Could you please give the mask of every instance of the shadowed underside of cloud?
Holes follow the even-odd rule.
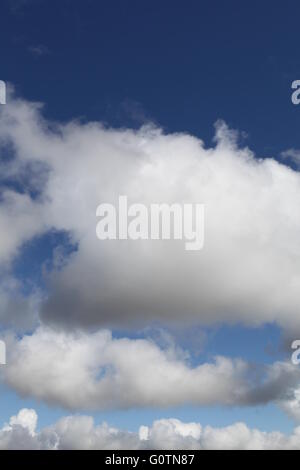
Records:
[[[217,356],[214,361],[192,366],[186,353],[172,346],[165,348],[160,347],[150,339],[114,339],[109,331],[105,330],[93,334],[56,332],[47,328],[38,328],[33,335],[24,336],[20,339],[10,337],[6,339],[8,352],[7,365],[2,371],[2,380],[21,395],[37,399],[72,410],[95,410],[146,407],[168,407],[187,404],[202,406],[249,406],[274,402],[280,406],[297,420],[296,404],[300,378],[299,368],[289,363],[279,362],[266,366],[253,366],[243,361]]]
[[[262,432],[256,429],[249,429],[245,423],[236,423],[230,426],[222,428],[203,427],[198,423],[184,423],[176,419],[166,419],[154,421],[151,427],[141,426],[138,433],[120,430],[109,426],[105,423],[99,425],[95,425],[93,418],[88,416],[69,416],[61,419],[52,425],[37,431],[37,413],[33,410],[23,409],[0,429],[0,450],[15,449],[23,449],[72,450],[81,449],[86,450],[101,449],[105,450],[118,449],[198,449],[203,450],[212,449],[237,449],[242,450],[259,449],[300,449],[300,428],[295,428],[294,433],[288,436],[278,432]]]

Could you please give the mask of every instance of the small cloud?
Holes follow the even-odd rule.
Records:
[[[291,161],[299,167],[300,167],[300,150],[299,150],[292,148],[291,149],[281,152],[281,158],[285,160],[289,160]]]
[[[50,52],[48,48],[44,45],[40,44],[41,45],[32,46],[28,47],[28,51],[34,56],[36,57],[40,57],[46,55],[48,55]]]
[[[129,99],[125,99],[121,104],[121,111],[125,114],[132,120],[140,124],[149,121],[149,118],[146,113],[142,105],[142,104],[137,101]]]

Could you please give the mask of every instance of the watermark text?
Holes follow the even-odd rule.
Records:
[[[6,345],[4,341],[0,340],[0,365],[6,365]]]
[[[119,196],[118,207],[108,203],[103,203],[99,205],[96,212],[96,216],[101,218],[96,227],[96,233],[99,240],[124,240],[128,239],[135,240],[185,240],[185,249],[189,251],[202,250],[204,243],[204,204],[150,204],[150,207],[139,203],[128,205],[127,196]]]
[[[4,81],[0,80],[0,105],[2,105],[6,104],[6,83]]]

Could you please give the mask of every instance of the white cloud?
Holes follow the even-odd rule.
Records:
[[[300,274],[299,240],[300,232],[300,174],[272,159],[257,160],[248,149],[237,149],[235,135],[219,122],[216,135],[217,147],[206,149],[199,139],[186,134],[163,134],[159,128],[145,127],[139,131],[107,129],[96,123],[83,124],[78,121],[59,126],[42,120],[38,106],[9,96],[9,104],[0,108],[0,142],[3,155],[9,148],[14,150],[16,157],[12,165],[5,163],[5,172],[18,179],[29,165],[34,176],[30,183],[41,195],[34,200],[29,194],[16,194],[12,189],[4,191],[0,212],[1,239],[0,244],[0,261],[10,261],[24,241],[52,227],[69,231],[79,248],[60,272],[54,272],[48,279],[48,298],[42,308],[42,321],[72,326],[134,326],[155,321],[163,323],[206,324],[218,322],[241,323],[253,325],[275,322],[287,329],[299,328]],[[126,194],[131,202],[197,202],[206,204],[205,249],[197,253],[186,253],[180,241],[171,242],[149,241],[100,242],[95,235],[96,220],[95,211],[100,202],[115,202],[120,194]],[[43,184],[39,183],[39,174],[43,175]]]
[[[289,397],[286,399],[282,400],[281,405],[283,409],[290,417],[296,421],[300,422],[300,387],[290,390]]]
[[[241,360],[218,357],[210,363],[201,363],[193,367],[183,352],[171,347],[163,349],[149,339],[114,339],[109,331],[105,330],[90,334],[57,332],[46,328],[40,328],[31,335],[24,336],[20,339],[7,337],[7,364],[3,370],[3,380],[22,396],[28,396],[73,410],[130,408],[143,407],[169,407],[188,403],[203,406],[217,405],[232,406],[246,406],[274,402],[280,404],[290,399],[290,392],[298,387],[300,382],[300,368],[288,363],[278,362],[269,366],[253,367]]]
[[[151,427],[141,426],[139,432],[139,437],[141,441],[144,441],[145,447],[150,447],[156,449],[164,448],[165,449],[187,449],[200,448],[200,440],[202,432],[202,426],[198,423],[184,423],[177,419],[162,419],[160,420],[154,421]]]
[[[71,450],[82,449],[86,450],[101,449],[105,450],[138,449],[160,449],[164,450],[171,449],[192,449],[196,450],[235,449],[245,450],[256,449],[272,449],[276,450],[295,449],[300,449],[300,427],[296,428],[291,435],[285,435],[279,432],[265,432],[255,429],[250,429],[245,423],[236,423],[230,426],[222,428],[203,427],[198,423],[184,423],[176,419],[165,419],[154,421],[151,427],[141,426],[139,433],[124,431],[111,427],[105,423],[99,425],[95,425],[93,418],[88,416],[71,416],[65,417],[53,424],[39,431],[36,430],[37,418],[35,410],[21,410],[16,417],[12,418],[9,425],[5,425],[0,431],[0,449],[24,449]],[[29,420],[32,427],[28,427],[28,419],[23,420],[22,416],[32,416]]]
[[[36,412],[32,409],[22,409],[17,415],[10,418],[9,425],[4,428],[6,430],[10,430],[15,426],[20,426],[28,430],[29,434],[33,437],[35,435],[35,431],[37,424],[38,417]]]
[[[166,134],[150,125],[137,131],[107,129],[99,124],[74,122],[62,125],[50,123],[42,119],[39,106],[10,96],[9,103],[0,109],[1,202],[0,207],[0,272],[6,275],[0,289],[0,317],[2,325],[28,329],[36,323],[38,307],[42,324],[62,325],[74,331],[79,328],[148,325],[157,321],[161,324],[184,324],[241,323],[252,326],[274,321],[293,333],[300,325],[298,310],[300,295],[299,234],[300,174],[272,159],[257,160],[247,148],[239,149],[236,144],[236,135],[220,122],[217,127],[215,148],[206,149],[199,139],[186,134]],[[290,363],[276,363],[254,371],[243,361],[219,357],[208,363],[192,366],[184,355],[172,348],[163,349],[148,340],[113,339],[109,331],[101,330],[94,334],[56,332],[44,326],[18,340],[8,337],[8,363],[3,375],[6,383],[19,393],[74,410],[182,405],[188,403],[199,405],[250,405],[276,402],[297,420],[299,416],[299,371]],[[143,241],[101,242],[96,238],[96,208],[100,202],[116,202],[120,194],[126,194],[130,201],[148,204],[155,202],[196,202],[206,204],[205,248],[200,252],[187,253],[180,242]],[[8,274],[10,263],[20,254],[24,243],[52,228],[67,231],[79,249],[48,275],[46,301],[35,294],[29,297],[24,296],[19,282]],[[154,440],[162,428],[171,433],[170,442],[179,436],[191,442],[205,439],[216,447],[215,439],[219,432],[227,447],[240,438],[239,446],[254,445],[257,433],[237,424],[226,430],[201,431],[201,439],[191,434],[183,424],[167,421],[149,429],[141,428],[140,441]],[[9,435],[27,432],[28,444],[37,445],[35,435],[18,422],[10,425]],[[76,446],[77,435],[70,435],[68,421],[62,421],[60,430],[66,429],[65,446]],[[86,446],[90,446],[89,431],[93,426],[89,418],[83,418],[79,429],[87,428]],[[193,433],[202,429],[196,424]],[[108,429],[108,443],[112,433]]]

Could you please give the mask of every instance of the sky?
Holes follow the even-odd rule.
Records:
[[[299,296],[300,175],[299,106],[292,104],[292,82],[300,78],[298,6],[296,0],[270,4],[254,1],[184,1],[4,0],[1,5],[0,54],[0,77],[7,85],[7,103],[0,106],[0,331],[7,348],[7,365],[0,365],[0,448],[232,448],[300,448],[300,366],[291,363],[291,342],[300,337]],[[122,193],[133,203],[201,203],[205,205],[205,243],[201,252],[186,252],[180,241],[145,240],[101,241],[96,238],[96,210],[99,203],[115,202]]]

